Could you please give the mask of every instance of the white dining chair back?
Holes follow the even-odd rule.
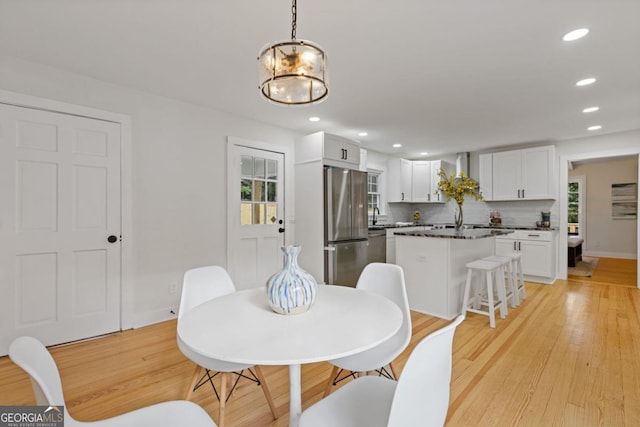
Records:
[[[394,302],[402,310],[403,319],[400,329],[388,340],[369,350],[349,356],[328,361],[335,366],[325,388],[325,396],[329,394],[333,385],[349,376],[341,376],[341,371],[358,372],[370,372],[377,371],[382,374],[397,379],[397,373],[393,361],[408,345],[411,339],[412,325],[410,311],[405,284],[404,273],[401,267],[397,265],[384,263],[370,263],[363,270],[355,288],[366,290],[383,296]],[[387,364],[391,368],[391,374],[385,368]]]
[[[452,347],[455,330],[464,319],[464,315],[460,315],[450,324],[430,334],[416,345],[403,369],[402,374],[397,382],[384,377],[362,376],[343,386],[330,395],[311,406],[303,412],[299,420],[299,427],[442,427],[445,422],[449,403],[452,366]]]
[[[183,400],[175,400],[156,404],[107,419],[91,422],[80,422],[72,418],[66,408],[60,375],[55,361],[45,346],[33,337],[24,336],[16,339],[10,344],[9,355],[12,361],[26,372],[30,377],[37,404],[50,406],[63,407],[64,413],[64,422],[66,427],[84,426],[117,427],[145,426],[166,427],[181,425],[204,427],[215,427],[216,425],[209,415],[199,406],[191,402]]]
[[[403,316],[403,321],[401,327],[391,339],[396,347],[397,354],[400,354],[407,346],[411,340],[412,326],[411,317],[405,283],[404,272],[400,266],[394,264],[380,263],[369,263],[360,275],[356,288],[367,290],[385,297],[392,301],[401,309]]]
[[[278,418],[276,408],[260,367],[249,364],[243,364],[216,359],[204,356],[192,350],[182,342],[181,338],[178,334],[177,339],[178,347],[184,355],[197,364],[191,382],[184,399],[190,400],[193,392],[206,383],[210,384],[219,402],[219,409],[218,422],[220,427],[224,427],[224,418],[226,403],[233,392],[241,377],[253,381],[261,387],[274,418]],[[220,266],[213,265],[191,269],[185,272],[178,316],[178,325],[186,313],[197,306],[219,297],[236,292],[235,286],[226,269]],[[220,392],[216,387],[212,378],[221,373]],[[222,325],[211,325],[212,329],[225,327]],[[231,383],[231,374],[236,375],[236,381]],[[215,334],[212,332],[212,339],[215,340]],[[200,372],[204,368],[204,375]],[[245,369],[249,375],[244,374]]]
[[[183,285],[178,316],[178,320],[188,311],[198,305],[215,298],[232,293],[236,291],[234,283],[226,270],[220,266],[214,265],[195,268],[189,270],[185,272],[183,280]]]
[[[454,334],[457,327],[465,319],[464,315],[460,315],[452,323],[441,329],[432,333],[420,342],[414,349],[403,369],[402,375],[396,388],[389,416],[388,427],[401,427],[414,426],[429,427],[443,426],[446,419],[450,396],[450,386],[452,370],[452,346]]]

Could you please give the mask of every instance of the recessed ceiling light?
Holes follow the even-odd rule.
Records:
[[[593,125],[595,126],[591,126],[586,129],[589,131],[594,131],[599,130],[603,127],[600,125]]]
[[[313,122],[317,122],[321,119],[318,117],[317,117],[313,116],[315,117],[309,117],[309,121]]]
[[[369,134],[366,132],[359,132],[359,133],[358,135],[362,137],[366,136]]]
[[[599,107],[597,106],[592,106],[594,107],[590,107],[583,109],[583,113],[589,113],[594,112],[599,110]]]
[[[576,86],[584,86],[592,84],[596,81],[596,78],[586,78],[581,80],[580,79],[577,83],[576,81]]]
[[[399,148],[402,147],[402,144],[397,143],[393,144],[394,149],[395,148]]]
[[[424,155],[422,156],[428,155],[428,152],[421,152],[420,155]]]
[[[585,36],[589,33],[589,29],[585,28],[580,28],[582,29],[577,29],[569,32],[564,35],[562,39],[565,41],[573,41],[581,38]]]

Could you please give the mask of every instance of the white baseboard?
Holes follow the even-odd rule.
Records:
[[[584,251],[582,255],[584,256],[599,257],[609,258],[630,259],[637,259],[637,253],[626,253],[610,252],[588,251]]]
[[[133,325],[132,326],[134,329],[170,320],[177,318],[178,307],[167,307],[167,308],[151,311],[143,313],[137,313],[132,316],[133,320],[132,321]],[[173,310],[173,314],[171,313]]]

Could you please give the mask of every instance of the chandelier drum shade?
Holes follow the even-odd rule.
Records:
[[[320,46],[312,42],[303,40],[296,40],[296,0],[292,2],[292,25],[291,40],[269,43],[261,49],[258,57],[259,67],[259,88],[263,97],[272,102],[285,105],[301,105],[318,103],[324,100],[328,95],[326,54]]]

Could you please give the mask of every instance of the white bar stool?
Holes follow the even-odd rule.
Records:
[[[507,301],[510,301],[510,306],[514,308],[519,305],[519,302],[517,286],[517,279],[515,275],[514,265],[514,258],[510,255],[492,255],[494,256],[485,257],[484,260],[500,262],[503,264],[504,273],[506,273],[507,280],[504,282],[506,289],[505,293]]]
[[[515,253],[515,252],[511,254],[513,267],[513,275],[515,282],[516,295],[518,299],[518,306],[526,297],[526,292],[521,259],[521,253]]]
[[[504,280],[504,271],[502,262],[481,259],[466,264],[467,270],[467,276],[463,298],[462,315],[466,314],[466,312],[471,312],[488,316],[490,320],[490,326],[495,329],[495,310],[499,308],[501,318],[505,318],[507,314],[507,307]],[[482,280],[482,273],[484,273],[486,280],[486,296],[481,288]],[[476,283],[472,283],[474,272],[479,274],[480,278]],[[472,284],[474,284],[474,294],[470,300],[470,293]],[[486,306],[487,310],[481,310],[482,306]]]

